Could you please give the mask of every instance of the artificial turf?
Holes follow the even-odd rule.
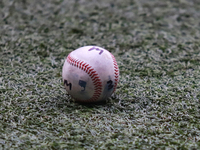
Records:
[[[0,0],[0,149],[200,149],[200,144],[200,27],[200,2],[195,0],[70,0]],[[75,103],[65,90],[62,81],[61,72],[64,61],[69,52],[85,45],[95,45],[103,47],[111,52],[115,57],[120,69],[120,80],[116,92],[103,104],[84,105],[79,103]]]

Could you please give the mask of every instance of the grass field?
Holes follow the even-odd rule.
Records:
[[[194,0],[67,0],[0,0],[0,149],[103,149],[200,149],[200,20],[200,0]],[[64,89],[61,74],[64,61],[69,52],[85,45],[95,45],[106,48],[115,56],[120,69],[120,80],[116,92],[103,104],[82,105],[74,102]]]

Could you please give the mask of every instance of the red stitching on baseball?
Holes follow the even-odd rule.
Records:
[[[119,80],[119,69],[115,58],[111,53],[112,61],[113,59],[114,69],[115,78],[114,81],[115,79],[114,87],[114,91],[113,92],[116,90],[117,84]]]
[[[91,74],[91,71],[95,70],[93,69],[89,69],[92,67],[87,67],[89,68],[85,71],[89,74]]]
[[[100,96],[102,92],[102,83],[100,77],[99,77],[97,72],[92,68],[93,67],[83,61],[76,59],[71,56],[71,53],[70,53],[67,58],[67,62],[73,66],[75,66],[86,72],[91,78],[95,87],[94,89],[94,93],[92,97],[88,100],[86,101],[89,102],[96,101]],[[79,101],[81,101],[80,99]]]

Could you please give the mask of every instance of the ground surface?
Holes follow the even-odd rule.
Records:
[[[156,149],[160,148],[179,149],[200,149],[200,47],[200,2],[195,0],[70,0],[0,0],[0,149],[93,149]],[[116,91],[105,105],[83,105],[76,103],[67,95],[62,82],[61,71],[65,57],[73,50],[84,45],[96,45],[106,48],[116,57],[120,70],[120,81]]]

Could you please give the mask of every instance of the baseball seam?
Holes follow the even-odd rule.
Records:
[[[113,93],[116,89],[119,78],[119,69],[115,58],[111,53],[112,61],[113,59],[114,71],[114,75],[115,79],[113,80],[115,80],[114,87],[114,89]]]
[[[86,101],[89,102],[97,101],[100,96],[102,92],[102,83],[100,78],[98,74],[94,69],[94,68],[87,63],[78,59],[73,58],[71,55],[71,53],[70,53],[67,58],[67,62],[71,65],[76,67],[86,72],[91,78],[95,87],[94,89],[94,93],[92,97],[88,100]],[[79,100],[77,101],[81,101],[83,100]]]

